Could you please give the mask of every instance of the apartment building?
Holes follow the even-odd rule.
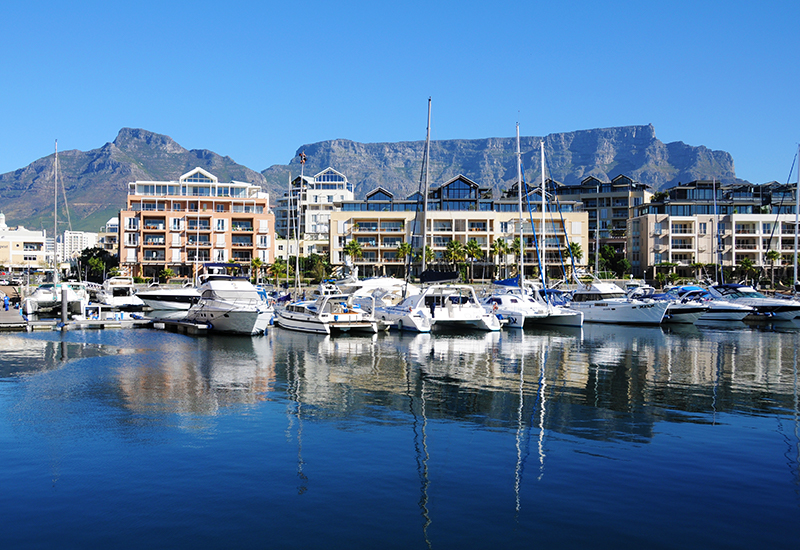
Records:
[[[329,233],[331,213],[338,209],[340,203],[354,200],[353,186],[344,175],[330,167],[312,176],[299,176],[291,182],[290,191],[277,201],[275,212],[275,231],[281,240],[276,256],[285,259],[296,254],[295,248],[299,247],[300,255],[305,256],[312,254],[328,255],[330,238]]]
[[[163,268],[170,268],[180,276],[191,276],[200,262],[234,262],[249,266],[254,257],[266,264],[274,262],[274,216],[269,210],[269,197],[259,186],[244,182],[220,182],[216,176],[198,167],[183,175],[176,181],[138,181],[129,183],[126,208],[119,215],[120,270],[134,276],[156,277]]]
[[[47,239],[45,230],[39,231],[29,230],[21,226],[12,228],[7,225],[5,215],[0,212],[0,265],[13,272],[19,273],[28,268],[39,268],[51,265],[53,253],[47,254]]]
[[[655,277],[655,266],[668,264],[680,277],[696,277],[703,263],[707,276],[714,276],[708,268],[714,264],[730,270],[748,258],[756,267],[773,268],[772,262],[766,256],[771,249],[781,254],[774,267],[793,265],[795,224],[795,186],[774,184],[757,185],[751,184],[721,185],[712,181],[698,180],[668,189],[658,200],[640,206],[628,223],[628,257],[633,267],[633,276]]]
[[[556,186],[556,193],[559,197],[583,202],[583,210],[588,213],[589,233],[588,255],[593,258],[599,246],[611,245],[618,254],[627,255],[627,223],[635,208],[650,201],[653,194],[652,188],[648,185],[633,181],[629,176],[620,175],[606,183],[593,176],[586,177],[579,185],[567,185],[559,183]]]
[[[491,267],[496,261],[502,265],[516,263],[515,255],[511,254],[496,258],[491,253],[493,242],[502,239],[509,247],[518,236],[522,225],[526,273],[533,273],[538,265],[537,245],[545,250],[546,266],[552,277],[561,278],[566,242],[581,244],[584,249],[588,240],[588,218],[577,201],[563,201],[560,211],[553,206],[547,207],[542,226],[541,196],[538,189],[523,198],[523,216],[519,213],[519,202],[516,184],[498,199],[493,199],[490,187],[481,187],[462,174],[429,191],[426,218],[426,244],[434,253],[434,263],[443,263],[448,243],[454,240],[466,245],[471,240],[476,241],[483,252],[485,259],[474,262],[475,277],[492,276]],[[341,202],[341,210],[331,212],[330,229],[331,264],[340,265],[345,262],[344,248],[350,240],[356,240],[361,246],[362,256],[354,262],[362,275],[388,275],[403,276],[405,259],[397,256],[397,247],[404,242],[412,243],[414,222],[421,203],[419,192],[401,200],[385,189],[376,188],[363,199]],[[545,243],[541,240],[543,226],[545,231]]]

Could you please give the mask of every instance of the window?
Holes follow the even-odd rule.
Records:
[[[704,236],[707,232],[707,223],[703,222],[699,222],[701,223],[698,223],[698,233]]]
[[[215,225],[215,230],[218,231],[225,231],[226,229],[226,220],[224,219],[217,219]]]

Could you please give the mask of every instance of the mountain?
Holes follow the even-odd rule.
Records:
[[[269,188],[264,177],[259,173],[236,163],[229,157],[224,157],[207,150],[186,150],[169,137],[139,129],[123,128],[114,141],[94,150],[85,152],[73,150],[59,152],[59,204],[63,205],[62,184],[67,197],[72,228],[76,230],[96,231],[125,205],[129,182],[140,180],[160,181],[175,180],[181,175],[198,166],[214,174],[222,181],[246,181]],[[10,226],[23,225],[30,229],[46,228],[52,234],[54,193],[54,154],[40,159],[21,169],[0,175],[0,206]],[[69,228],[66,224],[67,217],[59,206],[59,232]]]
[[[714,178],[724,183],[742,182],[735,175],[733,160],[729,153],[677,142],[666,144],[657,139],[653,125],[585,130],[553,134],[543,137],[520,137],[526,181],[541,181],[540,142],[544,141],[548,176],[565,184],[577,184],[590,175],[607,182],[621,174],[659,189],[698,179]],[[345,174],[354,185],[356,197],[361,197],[379,185],[403,198],[418,190],[424,141],[392,143],[359,143],[343,139],[336,139],[303,146],[297,152],[305,151],[307,158],[305,173],[314,174],[329,166]],[[430,184],[434,187],[461,173],[481,185],[493,188],[496,192],[506,189],[516,180],[516,137],[431,141]],[[289,165],[274,165],[261,172],[274,187],[300,173],[300,160],[296,157]]]
[[[126,203],[127,183],[138,180],[170,181],[198,166],[210,171],[222,181],[244,181],[260,185],[271,194],[273,204],[286,191],[289,177],[300,175],[300,162],[296,156],[288,165],[274,165],[259,173],[208,150],[186,150],[169,137],[140,129],[123,128],[113,142],[87,152],[72,150],[59,153],[59,179],[65,187],[73,229],[96,231]],[[526,180],[534,183],[540,179],[539,143],[543,140],[549,177],[567,184],[577,184],[589,175],[608,182],[620,173],[659,189],[694,180],[715,178],[724,183],[738,182],[730,154],[676,142],[665,144],[656,138],[653,125],[586,130],[521,138]],[[330,166],[347,176],[359,199],[379,185],[403,198],[418,190],[424,141],[365,144],[343,139],[337,139],[306,145],[297,149],[307,154],[306,174],[314,174]],[[431,142],[430,182],[433,187],[459,174],[463,174],[483,186],[504,191],[516,178],[515,137],[463,140],[440,140]],[[15,171],[0,175],[0,208],[11,226],[24,225],[32,229],[53,228],[54,155],[49,155]],[[66,216],[60,213],[59,231],[67,229]],[[63,204],[63,195],[59,190],[59,204]]]

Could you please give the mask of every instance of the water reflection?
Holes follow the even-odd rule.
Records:
[[[485,425],[518,428],[520,412],[542,407],[537,421],[540,431],[553,430],[588,438],[649,440],[654,422],[666,419],[678,422],[716,422],[721,413],[769,414],[777,410],[797,410],[794,366],[800,335],[797,331],[778,333],[761,330],[677,332],[670,330],[587,325],[582,332],[522,331],[464,335],[381,335],[335,338],[273,329],[261,338],[234,338],[219,336],[194,338],[143,331],[150,336],[116,346],[73,341],[46,340],[37,335],[3,336],[1,374],[6,377],[57,369],[68,360],[111,355],[117,357],[108,392],[122,397],[115,402],[133,411],[215,415],[221,407],[277,399],[312,407],[315,415],[368,414],[396,422],[395,412],[408,411],[408,401],[425,398],[426,415],[435,418],[452,418]]]

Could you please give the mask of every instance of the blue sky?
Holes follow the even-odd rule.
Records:
[[[56,138],[60,149],[90,150],[114,140],[120,128],[133,127],[169,135],[185,148],[207,148],[258,171],[271,165],[288,163],[301,145],[339,137],[367,143],[425,139],[427,97],[433,97],[432,139],[513,137],[517,121],[524,136],[585,129],[653,123],[658,139],[731,152],[738,176],[756,183],[787,180],[800,135],[800,2],[796,1],[506,2],[407,1],[403,2],[316,2],[231,1],[45,2],[5,2],[1,8],[0,61],[3,77],[0,87],[0,174],[17,169],[51,153]]]

